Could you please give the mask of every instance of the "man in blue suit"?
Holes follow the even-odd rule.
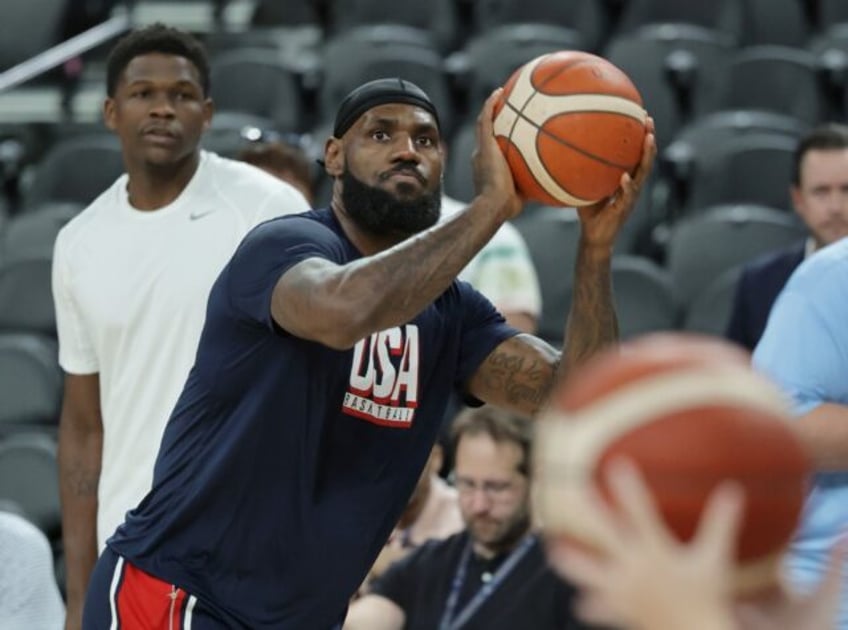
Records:
[[[743,268],[736,292],[726,335],[729,339],[753,350],[762,335],[773,304],[795,268],[811,253],[848,235],[848,126],[839,124],[827,124],[816,128],[801,139],[795,154],[791,195],[796,212],[806,225],[810,234],[807,239],[788,248],[768,254],[753,261]]]

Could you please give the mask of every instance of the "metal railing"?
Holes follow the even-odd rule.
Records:
[[[129,30],[132,24],[130,12],[123,14],[117,15],[34,56],[0,73],[0,93],[18,86],[104,43]]]

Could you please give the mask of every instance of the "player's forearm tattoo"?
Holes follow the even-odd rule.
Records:
[[[71,464],[69,469],[63,472],[63,476],[66,486],[74,496],[85,497],[96,496],[98,487],[100,473],[99,469],[94,468],[80,461],[76,461]]]
[[[609,260],[595,260],[589,255],[578,255],[575,286],[573,291],[571,312],[567,323],[563,363],[563,369],[568,369],[583,362],[589,357],[618,339],[618,325],[613,300]]]
[[[491,237],[500,225],[492,220],[482,221],[470,214],[460,213],[439,226],[436,230],[438,234],[429,231],[406,240],[402,244],[372,258],[369,264],[371,272],[368,281],[372,288],[369,295],[382,298],[381,308],[373,309],[381,321],[376,323],[378,329],[412,317],[444,291],[467,263]]]
[[[522,410],[531,415],[535,414],[545,403],[555,382],[559,366],[559,362],[555,356],[545,356],[539,353],[540,347],[526,346],[527,338],[522,335],[504,343],[488,357],[480,373],[483,379],[482,384],[486,391],[494,394],[493,399],[506,403],[511,407]]]

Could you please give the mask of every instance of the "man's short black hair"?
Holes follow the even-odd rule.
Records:
[[[209,67],[208,57],[205,48],[194,36],[184,31],[158,23],[134,31],[122,38],[110,52],[107,63],[107,93],[110,97],[114,96],[120,76],[132,60],[138,56],[153,53],[159,53],[184,57],[196,66],[204,96],[208,96],[210,88]]]
[[[800,141],[794,155],[792,178],[792,184],[799,187],[801,178],[801,163],[807,152],[815,150],[819,151],[840,150],[848,149],[848,126],[837,123],[826,123],[812,129]]]

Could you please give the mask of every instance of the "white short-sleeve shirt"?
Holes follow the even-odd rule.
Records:
[[[250,165],[202,152],[198,169],[180,196],[172,204],[154,211],[139,211],[129,204],[125,174],[60,231],[56,242],[53,266],[53,286],[61,366],[68,374],[99,374],[104,437],[99,492],[97,536],[100,547],[122,521],[127,510],[134,508],[148,491],[163,429],[193,364],[211,285],[247,231],[268,218],[308,210],[306,200],[293,187]]]

